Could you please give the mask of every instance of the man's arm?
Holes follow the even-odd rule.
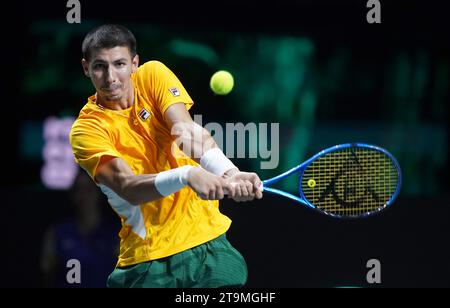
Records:
[[[259,189],[261,184],[260,180],[256,173],[252,173],[242,172],[225,157],[208,131],[193,121],[183,102],[169,106],[164,115],[165,121],[183,152],[199,163],[205,166],[204,157],[208,155],[223,155],[223,161],[216,159],[212,162],[211,167],[214,170],[209,170],[208,165],[205,169],[214,173],[227,180],[231,187],[227,190],[230,197],[237,201],[246,201],[251,200],[255,197],[259,199],[263,196]],[[223,170],[217,172],[215,170]]]
[[[123,159],[109,156],[104,156],[100,161],[95,177],[97,182],[110,188],[122,198],[134,205],[138,205],[142,203],[154,201],[177,191],[187,184],[203,199],[208,200],[213,200],[222,199],[224,195],[223,190],[227,185],[223,179],[213,175],[198,167],[193,167],[186,171],[178,168],[156,174],[147,174],[135,175],[130,167]],[[173,182],[174,176],[176,181],[180,177],[184,177],[183,184]]]
[[[188,111],[183,103],[178,103],[170,106],[164,114],[165,120],[171,132],[172,136],[176,138],[177,143],[186,155],[187,155],[193,159],[200,164],[200,160],[204,153],[211,149],[218,147],[214,139],[206,129],[194,122]],[[237,172],[237,167],[233,166],[235,170]]]
[[[137,204],[156,200],[163,197],[156,189],[155,182],[156,174],[151,174],[135,175],[130,167],[123,159],[109,156],[103,156],[100,162],[95,175],[95,180],[99,183],[104,185],[110,188],[122,198],[132,204],[139,205]]]

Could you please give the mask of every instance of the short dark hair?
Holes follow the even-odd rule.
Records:
[[[89,61],[92,51],[104,48],[110,49],[119,46],[128,47],[132,58],[136,55],[137,44],[134,36],[132,32],[123,26],[119,25],[111,24],[105,24],[97,27],[91,30],[86,36],[83,41],[82,46],[82,50],[83,58]]]

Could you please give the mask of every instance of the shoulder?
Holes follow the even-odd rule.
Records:
[[[152,60],[147,62],[146,62],[140,66],[139,66],[137,70],[137,74],[138,76],[142,74],[147,76],[149,75],[163,73],[171,70],[163,63],[157,60]]]
[[[107,125],[108,127],[107,122],[102,119],[98,117],[89,116],[87,117],[78,117],[74,122],[71,128],[71,135],[74,135],[78,133],[93,131],[106,131]]]
[[[88,135],[97,136],[102,135],[106,136],[109,135],[111,124],[109,118],[105,115],[100,112],[94,110],[90,107],[91,108],[83,108],[78,117],[72,125],[70,133],[70,141],[72,142],[79,137],[84,139]]]
[[[167,66],[163,63],[161,61],[155,60],[151,60],[146,62],[140,66],[138,67],[141,69],[152,70],[156,70],[164,68],[167,68]]]
[[[105,128],[110,124],[110,120],[107,114],[99,107],[89,98],[88,102],[85,105],[81,110],[78,116],[74,122],[72,126],[72,130],[82,128]]]

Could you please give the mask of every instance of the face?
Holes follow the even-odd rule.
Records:
[[[135,72],[138,66],[138,58],[137,54],[132,60],[128,47],[118,46],[110,49],[101,49],[92,51],[91,58],[89,62],[84,59],[82,60],[82,64],[85,74],[90,77],[97,92],[97,96],[108,101],[119,101],[127,97],[127,96],[132,89],[131,78],[131,74]]]

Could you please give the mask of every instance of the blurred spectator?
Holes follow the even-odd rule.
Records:
[[[118,229],[104,217],[101,207],[103,203],[98,188],[84,171],[80,171],[69,193],[71,204],[75,215],[56,223],[48,228],[45,234],[42,247],[40,267],[43,274],[43,287],[84,287],[88,288],[105,287],[108,275],[113,271],[117,257],[119,244],[118,237]],[[73,266],[67,267],[67,262],[72,259],[80,261],[81,272],[81,282],[71,284],[67,282],[66,276]]]

